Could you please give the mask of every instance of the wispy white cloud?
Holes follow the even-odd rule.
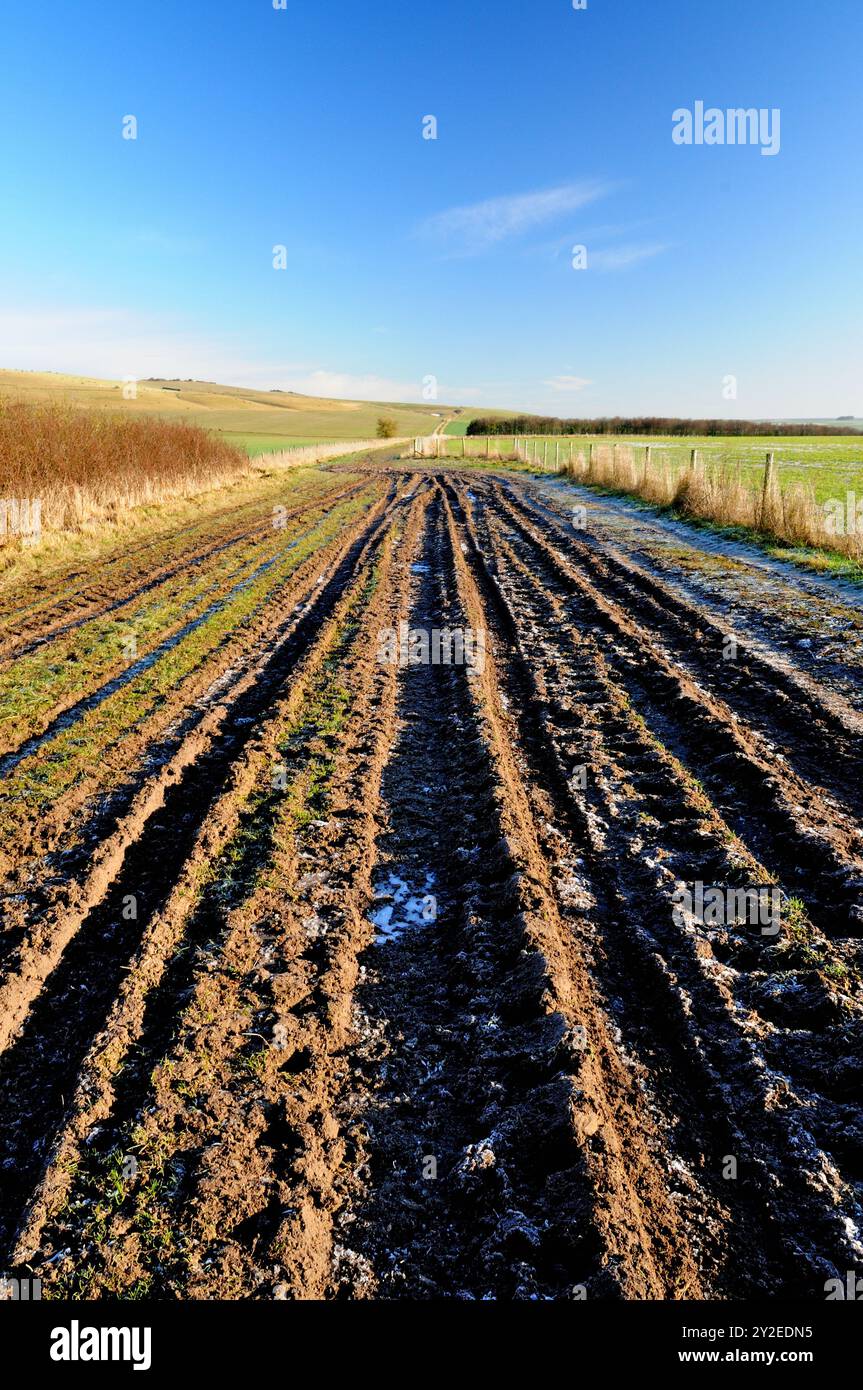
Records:
[[[649,243],[647,244],[632,244],[592,251],[588,248],[588,267],[604,272],[611,272],[625,270],[667,252],[672,246],[668,243]]]
[[[564,184],[553,188],[522,194],[495,198],[443,211],[424,220],[418,229],[420,235],[447,248],[451,253],[465,255],[476,254],[493,246],[508,238],[517,236],[564,214],[572,212],[605,196],[611,191],[612,185],[598,181],[582,181]]]
[[[404,391],[412,391],[414,400],[418,398],[421,390],[420,382],[403,382],[373,373],[358,374],[321,368],[306,372],[290,374],[285,383],[286,388],[300,393],[325,397],[367,400],[401,401],[405,399]]]
[[[465,402],[475,404],[482,398],[476,386],[454,386],[439,380],[435,398],[430,400],[424,393],[427,388],[425,378],[413,380],[379,375],[373,371],[366,373],[353,373],[349,371],[332,371],[324,367],[315,367],[314,370],[288,373],[283,382],[287,390],[300,392],[305,396],[330,396],[337,400],[388,400],[433,406],[436,400],[450,404]]]
[[[31,308],[0,310],[0,365],[10,368],[63,372],[111,379],[179,376],[260,387],[279,386],[287,373],[307,370],[310,364],[299,361],[268,362],[252,358],[229,341],[219,342],[190,332],[175,321],[113,308],[72,307],[59,309]]]
[[[612,225],[592,228],[531,242],[523,247],[522,254],[532,259],[551,257],[568,265],[576,247],[587,249],[587,269],[602,272],[622,271],[674,249],[677,243],[661,241],[631,240],[614,243],[614,239],[628,234],[631,239],[638,229],[638,222],[628,227]]]
[[[372,373],[360,374],[318,368],[308,372],[290,375],[284,384],[290,389],[304,394],[349,399],[435,404],[423,396],[423,380],[400,380]],[[439,381],[436,399],[446,403],[467,402],[475,403],[478,399],[475,388],[453,386]]]
[[[192,335],[176,324],[122,310],[97,308],[41,309],[0,310],[0,368],[58,372],[112,380],[158,378],[190,378],[263,390],[286,389],[309,395],[362,400],[424,403],[424,379],[397,379],[373,372],[356,373],[312,362],[255,358],[232,344]],[[472,386],[458,386],[439,380],[436,399],[446,403],[481,403],[481,393]]]
[[[569,375],[560,375],[545,381],[541,383],[550,390],[556,393],[567,394],[577,393],[593,383],[590,379]]]

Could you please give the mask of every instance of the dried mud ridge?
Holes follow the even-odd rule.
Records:
[[[35,926],[14,917],[0,989],[8,1012],[0,1065],[1,1267],[37,1273],[49,1298],[823,1298],[825,1281],[861,1267],[863,850],[857,714],[815,681],[744,646],[727,662],[719,621],[569,524],[568,517],[519,479],[392,466],[375,470],[378,498],[296,572],[271,605],[268,641],[248,641],[217,702],[177,711],[168,764],[146,762],[125,813],[100,821],[98,870],[75,860],[71,886],[40,904]],[[746,925],[707,926],[673,910],[677,885],[779,884],[787,907],[778,937]],[[484,663],[401,665],[380,660],[380,634],[400,625],[486,633]]]

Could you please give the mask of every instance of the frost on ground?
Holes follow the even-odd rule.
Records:
[[[392,872],[375,888],[375,900],[379,905],[370,913],[370,920],[377,930],[376,944],[383,944],[397,937],[407,930],[420,927],[436,919],[436,902],[432,892],[436,876],[429,870],[424,876],[424,882],[421,888],[414,888],[404,879]]]

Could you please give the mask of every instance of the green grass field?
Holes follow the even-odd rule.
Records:
[[[531,451],[536,449],[539,462],[551,469],[557,460],[562,464],[580,452],[586,452],[591,444],[630,446],[641,456],[646,445],[651,445],[653,463],[658,466],[668,463],[681,470],[688,467],[692,449],[697,448],[705,465],[720,465],[755,489],[761,485],[767,452],[774,452],[780,486],[796,484],[811,488],[818,503],[833,498],[844,498],[847,491],[857,491],[863,498],[863,438],[832,436],[774,437],[677,437],[535,436],[528,440]],[[486,440],[468,436],[464,439],[449,438],[445,446],[448,457],[461,457],[463,446],[466,457],[485,454]],[[506,453],[515,449],[513,436],[493,436],[490,449]]]
[[[444,432],[447,436],[461,437],[465,435],[470,421],[478,416],[486,419],[491,418],[505,418],[512,412],[489,410],[463,409],[447,422]]]
[[[224,431],[223,436],[227,442],[247,452],[250,456],[255,457],[265,453],[323,443],[338,442],[329,438],[323,439],[311,436],[297,437]]]

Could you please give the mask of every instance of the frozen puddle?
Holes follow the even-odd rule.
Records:
[[[437,902],[432,890],[435,882],[435,875],[429,870],[421,888],[413,887],[400,877],[392,872],[375,888],[374,897],[376,905],[370,914],[369,920],[378,929],[374,944],[383,944],[398,937],[407,930],[423,926],[437,919]]]

